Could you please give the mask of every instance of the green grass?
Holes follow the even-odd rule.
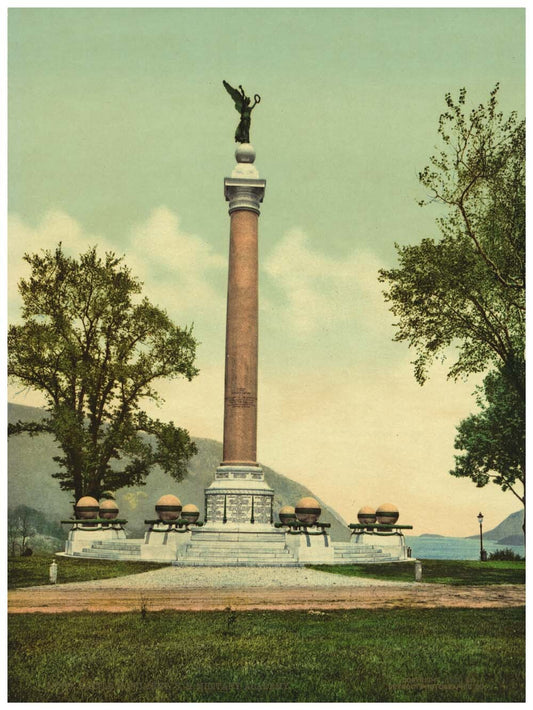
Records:
[[[77,559],[62,557],[56,557],[52,554],[41,554],[34,554],[30,557],[9,557],[8,562],[8,585],[10,589],[15,588],[49,584],[49,567],[54,558],[58,566],[58,583],[73,582],[78,582],[116,577],[157,569],[168,565],[146,562],[129,562],[109,560],[85,559]]]
[[[483,702],[524,701],[525,609],[389,609],[336,611],[324,613],[283,612],[150,612],[148,599],[148,613],[112,614],[9,614],[9,702],[326,702]]]
[[[484,562],[463,560],[422,560],[422,582],[458,585],[525,584],[525,561],[488,561]],[[354,565],[308,565],[312,569],[348,576],[364,577],[392,581],[414,581],[414,562]]]

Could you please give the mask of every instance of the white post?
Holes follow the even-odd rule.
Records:
[[[57,564],[54,559],[51,564],[49,570],[49,575],[50,583],[55,584],[57,581]]]
[[[415,563],[415,581],[419,583],[422,579],[422,564],[420,560],[416,560]]]

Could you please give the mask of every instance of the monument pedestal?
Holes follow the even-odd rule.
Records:
[[[205,521],[207,526],[234,525],[249,525],[253,526],[264,525],[271,526],[273,522],[273,498],[274,492],[265,481],[263,472],[260,466],[230,465],[223,465],[217,468],[214,481],[205,491],[205,508],[206,512]]]
[[[69,531],[65,547],[65,554],[71,556],[81,556],[88,549],[100,544],[105,543],[118,542],[126,540],[126,534],[124,528],[120,525],[102,524],[84,525],[80,523],[76,525]]]

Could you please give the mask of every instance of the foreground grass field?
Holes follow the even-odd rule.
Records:
[[[451,584],[456,585],[525,584],[525,561],[482,561],[452,560],[422,560],[422,582]],[[414,562],[408,562],[381,564],[349,565],[308,565],[312,569],[347,576],[363,577],[395,581],[412,581],[414,577]]]
[[[63,557],[56,557],[52,554],[35,554],[30,557],[9,557],[8,562],[8,588],[24,587],[40,585],[45,585],[49,583],[49,567],[54,558],[58,565],[58,582],[79,582],[123,576],[160,568],[167,565],[147,562],[128,562],[107,560],[85,559],[75,559]]]
[[[505,701],[524,701],[524,608],[498,609],[357,610],[328,612],[156,612],[121,614],[30,614],[9,616],[9,702],[245,702],[300,702]]]

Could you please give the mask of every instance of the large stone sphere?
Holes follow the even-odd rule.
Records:
[[[97,518],[99,513],[99,504],[97,500],[90,496],[84,496],[78,500],[75,506],[76,519],[87,520]]]
[[[395,524],[399,517],[399,512],[397,507],[392,504],[385,503],[387,504],[380,505],[376,511],[376,515],[378,523],[385,524]]]
[[[292,521],[296,521],[296,515],[294,506],[284,505],[279,511],[279,518],[281,523],[286,524]]]
[[[376,521],[376,511],[372,508],[367,506],[363,506],[358,512],[357,516],[360,524],[374,524]]]
[[[187,504],[182,507],[181,513],[181,518],[185,520],[190,523],[194,523],[198,520],[200,513],[199,509],[193,504]]]
[[[250,143],[243,143],[238,145],[235,152],[235,156],[238,163],[254,163],[256,155],[255,150]]]
[[[119,511],[118,506],[114,500],[110,499],[105,499],[100,502],[99,514],[101,519],[111,520],[117,518]]]
[[[298,501],[295,507],[295,514],[297,519],[304,524],[312,525],[319,519],[321,512],[321,507],[317,500],[311,497],[304,497]]]
[[[175,496],[171,494],[168,494],[161,497],[156,504],[155,509],[160,519],[165,522],[174,521],[179,518],[182,507],[181,501]]]

